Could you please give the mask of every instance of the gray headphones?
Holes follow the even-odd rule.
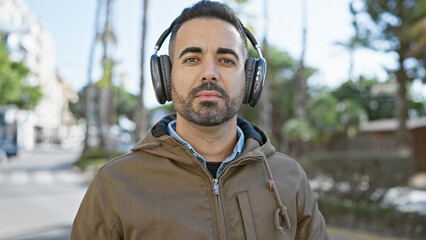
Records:
[[[243,103],[247,104],[253,108],[259,100],[265,79],[267,63],[262,54],[258,43],[252,33],[248,29],[244,27],[245,33],[247,37],[255,49],[259,57],[260,58],[247,58],[245,65],[246,82],[245,85],[245,93]],[[172,101],[171,90],[171,62],[168,55],[162,55],[158,56],[157,53],[165,40],[171,32],[173,27],[173,23],[172,26],[165,30],[157,41],[154,50],[155,51],[151,58],[150,64],[152,81],[158,103],[163,104],[167,101]]]

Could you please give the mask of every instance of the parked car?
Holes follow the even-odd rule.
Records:
[[[10,105],[4,105],[0,107],[0,148],[5,152],[7,156],[14,156],[18,154],[18,150],[17,133],[18,132],[17,125],[17,114],[18,110],[16,106]]]

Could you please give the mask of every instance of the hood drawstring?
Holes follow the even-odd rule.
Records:
[[[285,228],[285,229],[289,230],[291,227],[290,221],[289,217],[287,213],[287,208],[282,202],[280,197],[276,186],[272,176],[272,172],[270,167],[266,159],[264,159],[264,163],[266,167],[268,175],[268,179],[270,187],[270,189],[274,194],[276,200],[279,207],[275,211],[274,216],[274,220],[276,227],[280,233],[284,235],[284,228],[281,226],[280,221],[280,214],[283,218],[283,224]]]

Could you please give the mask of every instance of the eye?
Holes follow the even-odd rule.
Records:
[[[227,58],[223,58],[219,60],[221,61],[219,62],[221,62],[227,65],[235,65],[235,61],[231,59]]]
[[[199,59],[195,57],[189,57],[188,59],[187,57],[184,61],[184,63],[194,63],[199,61]]]

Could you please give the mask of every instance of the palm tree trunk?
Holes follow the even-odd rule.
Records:
[[[306,0],[303,0],[302,3],[303,28],[302,33],[302,49],[300,63],[296,78],[296,99],[295,104],[296,102],[295,110],[296,118],[302,120],[306,120],[307,118],[306,101],[307,89],[306,70],[304,65],[304,61],[306,49],[306,38],[307,32],[306,13],[307,15],[306,8]]]
[[[267,68],[267,72],[266,77],[261,96],[259,102],[260,107],[259,110],[259,124],[264,131],[268,136],[272,137],[273,131],[273,123],[272,116],[273,108],[271,100],[271,86],[268,72],[270,68]],[[263,47],[262,51],[265,59],[267,59],[267,35],[268,31],[267,26],[267,22],[269,17],[268,10],[268,0],[263,0],[264,8],[264,18],[265,22],[264,26],[265,28],[264,34],[264,38],[262,43]]]
[[[109,40],[111,28],[110,23],[111,8],[111,4],[112,0],[107,0],[106,5],[106,16],[103,35],[102,37],[103,55],[102,62],[103,68],[104,79],[106,79],[106,84],[99,86],[98,103],[98,127],[100,134],[100,147],[107,150],[108,155],[111,155],[111,150],[109,133],[110,129],[110,114],[111,97],[112,65],[108,50]]]
[[[95,113],[95,89],[92,80],[93,59],[94,57],[96,45],[98,40],[99,28],[100,12],[102,3],[100,2],[103,0],[98,0],[97,3],[95,17],[95,22],[94,26],[95,32],[94,37],[92,41],[89,54],[87,74],[87,85],[84,91],[85,107],[85,111],[86,127],[84,144],[83,153],[87,151],[92,147],[90,141],[90,126],[96,125],[94,113]]]
[[[140,78],[140,92],[138,96],[138,100],[136,105],[135,114],[136,125],[135,134],[136,139],[141,139],[145,134],[149,126],[148,121],[148,115],[147,110],[145,106],[143,97],[144,85],[144,62],[145,52],[146,34],[147,18],[148,0],[144,0],[143,3],[142,31],[141,42],[140,68],[141,69]]]
[[[397,92],[395,96],[395,117],[398,122],[398,126],[397,130],[395,134],[395,146],[397,151],[403,154],[407,154],[408,155],[412,153],[412,136],[409,130],[407,129],[406,122],[408,118],[408,110],[407,93],[404,69],[401,64],[401,69],[396,73],[398,85]]]

